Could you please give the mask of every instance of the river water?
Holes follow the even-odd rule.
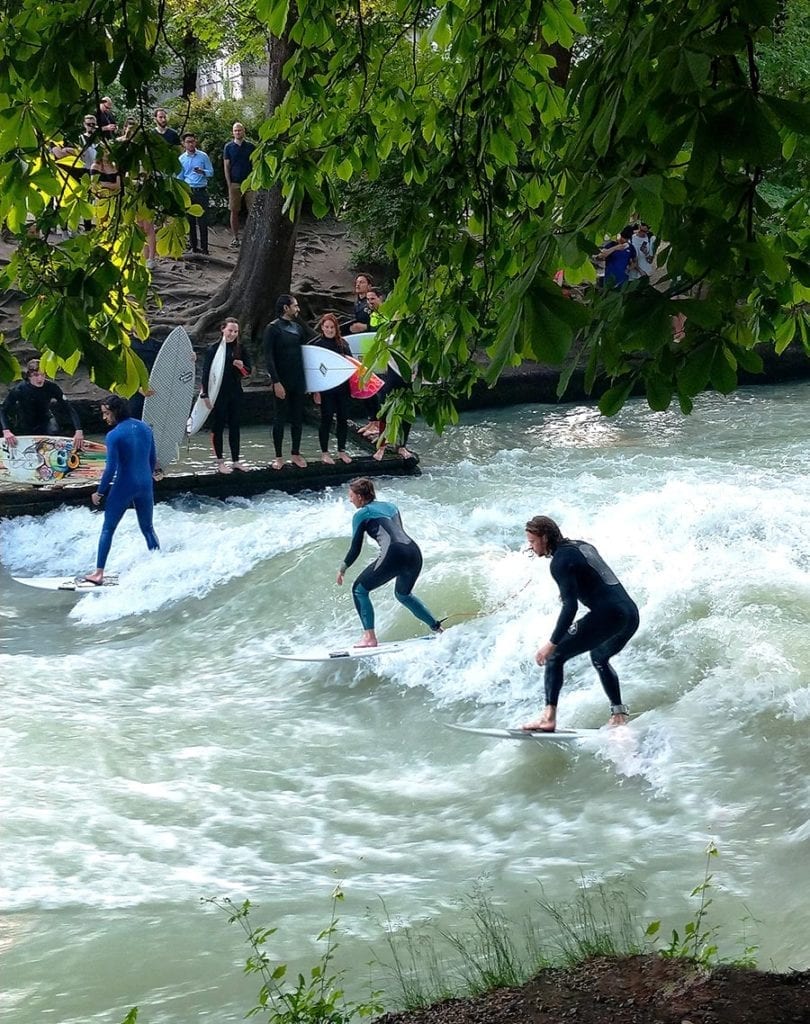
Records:
[[[531,407],[468,415],[441,438],[417,429],[412,442],[424,460],[422,477],[379,481],[380,495],[396,503],[426,558],[417,593],[453,627],[424,649],[367,663],[312,665],[274,661],[272,652],[359,637],[348,589],[333,582],[349,537],[352,508],[338,491],[227,502],[187,499],[155,510],[162,552],[148,556],[132,515],[118,528],[108,569],[120,572],[121,586],[81,596],[41,593],[13,584],[9,576],[72,573],[92,567],[100,520],[83,508],[2,523],[0,866],[0,1013],[4,1023],[118,1021],[132,1004],[148,1022],[238,1021],[252,1005],[259,982],[240,973],[247,952],[237,930],[200,898],[225,895],[254,902],[253,922],[279,927],[270,952],[298,965],[314,963],[336,881],[343,884],[339,950],[348,965],[366,965],[382,947],[383,923],[459,925],[458,901],[482,878],[505,913],[519,921],[541,893],[563,900],[596,883],[632,891],[638,918],[680,928],[692,917],[708,841],[716,842],[711,917],[730,956],[744,931],[764,968],[807,968],[810,958],[807,873],[810,848],[810,448],[809,385],[703,397],[692,416],[655,414],[636,401],[611,421],[585,406]],[[567,535],[592,540],[641,606],[641,629],[617,662],[633,721],[576,749],[491,741],[447,729],[448,722],[501,726],[522,722],[542,705],[541,679],[531,654],[548,636],[559,605],[547,562],[526,554],[522,524],[537,512],[557,517]],[[586,657],[570,665],[560,705],[561,726],[599,727],[607,718],[606,700]],[[422,629],[385,589],[377,596],[378,632],[387,639],[416,636]]]

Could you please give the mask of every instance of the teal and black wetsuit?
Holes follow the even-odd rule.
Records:
[[[546,661],[544,678],[546,703],[556,707],[563,682],[563,665],[573,657],[588,651],[611,705],[618,706],[622,704],[618,675],[609,663],[609,659],[623,649],[639,627],[639,615],[637,607],[615,575],[592,545],[584,541],[564,539],[557,547],[551,559],[550,570],[559,587],[562,608],[550,640],[557,647]],[[587,614],[575,621],[579,602],[589,609]]]
[[[353,564],[359,555],[366,534],[380,545],[380,552],[376,561],[364,569],[355,581],[352,590],[355,606],[364,629],[374,630],[374,610],[368,593],[395,578],[395,596],[409,611],[433,630],[440,629],[440,623],[419,599],[411,593],[422,568],[422,555],[418,546],[404,531],[398,509],[391,503],[375,500],[357,510],[353,518],[353,535],[351,545],[341,567],[341,572]]]

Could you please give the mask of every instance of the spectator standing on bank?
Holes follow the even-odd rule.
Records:
[[[239,220],[243,199],[249,215],[256,194],[251,189],[243,193],[241,186],[251,173],[251,155],[255,149],[255,145],[246,139],[244,126],[237,121],[232,127],[233,139],[225,145],[223,152],[223,168],[228,190],[230,218],[230,225],[233,237],[229,247],[239,248]]]
[[[202,213],[198,218],[188,214],[189,228],[189,248],[191,252],[209,255],[207,212],[209,206],[208,183],[213,176],[213,167],[207,154],[197,148],[197,140],[195,134],[187,131],[182,138],[184,152],[179,156],[181,170],[177,176],[189,186],[193,203],[202,207]]]
[[[154,131],[169,145],[173,147],[180,147],[181,143],[180,134],[168,125],[168,116],[167,111],[163,108],[156,108],[154,112]]]
[[[110,97],[103,97],[100,102],[96,117],[97,123],[103,138],[109,141],[114,139],[118,131],[117,121],[114,113],[112,101]]]

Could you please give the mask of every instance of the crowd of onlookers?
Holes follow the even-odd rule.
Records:
[[[95,223],[102,224],[111,216],[115,199],[123,184],[123,174],[114,162],[110,143],[131,141],[143,127],[135,117],[126,117],[119,126],[110,97],[103,97],[95,114],[84,116],[81,131],[76,138],[54,142],[50,151],[67,176],[77,179],[89,176]],[[197,137],[193,131],[178,132],[169,125],[169,115],[164,107],[154,109],[154,122],[148,130],[177,152],[178,164],[176,176],[189,186],[194,204],[202,209],[198,215],[189,217],[188,252],[209,255],[208,229],[209,187],[215,171],[209,155],[197,146]],[[247,139],[243,125],[237,121],[232,128],[232,138],[223,146],[222,169],[228,194],[229,224],[232,237],[230,247],[236,249],[240,244],[240,214],[251,209],[255,193],[242,187],[251,172],[251,158],[256,146]],[[144,257],[150,269],[154,267],[156,256],[156,238],[154,221],[140,219],[139,224],[146,236]],[[93,228],[93,220],[86,220],[83,225],[85,231]]]

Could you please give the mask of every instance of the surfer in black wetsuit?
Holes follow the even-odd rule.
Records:
[[[547,516],[535,516],[526,525],[526,537],[532,551],[537,555],[551,558],[550,571],[559,588],[562,608],[550,639],[535,654],[537,665],[545,666],[545,707],[539,718],[522,726],[525,731],[555,732],[558,697],[564,681],[564,665],[571,658],[588,651],[611,705],[610,725],[626,725],[628,712],[622,701],[618,675],[608,660],[621,651],[639,627],[638,608],[614,574],[591,544],[563,537],[557,524]],[[582,617],[574,621],[580,603],[590,610]]]
[[[17,415],[19,436],[34,435],[56,436],[59,432],[59,425],[54,416],[52,406],[69,417],[74,430],[73,445],[76,450],[81,450],[84,438],[77,413],[65,397],[61,389],[55,382],[48,380],[40,367],[40,359],[30,359],[26,365],[23,381],[10,390],[0,408],[0,422],[5,440],[10,447],[17,447],[17,436],[11,429],[9,415]]]
[[[266,368],[273,389],[274,399],[274,415],[272,431],[275,458],[269,467],[278,471],[285,465],[282,452],[285,424],[289,420],[291,435],[291,463],[300,468],[306,468],[307,462],[300,453],[306,392],[305,375],[301,347],[314,335],[298,321],[299,305],[294,296],[283,294],[276,301],[276,318],[265,328],[263,340]]]
[[[220,325],[221,341],[210,346],[206,353],[202,371],[201,396],[209,407],[213,409],[211,428],[212,445],[219,473],[229,473],[233,470],[245,471],[248,467],[240,460],[241,432],[242,380],[251,373],[252,367],[248,354],[239,341],[239,321],[229,316]],[[222,339],[226,344],[225,363],[218,393],[213,405],[208,397],[211,369]],[[230,466],[224,462],[224,429],[228,426],[229,444],[232,461]]]
[[[358,557],[366,534],[380,545],[380,553],[376,561],[364,569],[354,582],[352,589],[354,603],[364,629],[363,637],[354,647],[378,647],[374,624],[374,612],[369,593],[395,578],[395,596],[410,612],[436,632],[442,632],[442,625],[412,592],[422,568],[422,554],[417,544],[405,533],[397,507],[390,503],[377,500],[373,482],[366,478],[357,478],[349,484],[349,499],[358,511],[354,514],[352,542],[337,575],[338,586],[343,584],[345,571]]]

